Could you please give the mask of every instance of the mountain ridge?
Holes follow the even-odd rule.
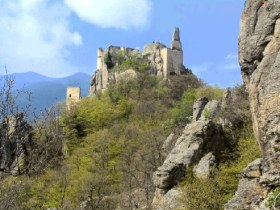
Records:
[[[17,73],[7,74],[15,80],[14,89],[23,90],[31,93],[31,101],[27,100],[26,97],[22,96],[19,99],[19,106],[24,107],[29,104],[31,104],[32,108],[37,111],[43,110],[50,107],[56,103],[65,99],[66,90],[68,86],[79,86],[81,89],[81,94],[83,98],[88,95],[90,75],[80,72],[75,73],[75,74],[64,77],[58,78],[54,78],[42,75],[38,73],[29,71],[25,73]]]

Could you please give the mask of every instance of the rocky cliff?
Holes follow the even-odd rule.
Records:
[[[9,174],[16,175],[22,174],[25,170],[26,162],[27,148],[30,143],[31,139],[31,133],[32,129],[30,125],[24,120],[22,114],[17,114],[17,115],[5,118],[4,120],[0,125],[0,134],[1,132],[0,139],[0,177],[7,173]]]
[[[238,191],[232,200],[226,205],[226,209],[264,209],[263,201],[268,192],[280,186],[280,105],[280,11],[280,0],[246,0],[245,7],[241,20],[241,29],[239,39],[239,58],[243,79],[249,93],[250,103],[253,121],[254,132],[263,154],[263,159],[255,161],[246,168],[239,185]]]

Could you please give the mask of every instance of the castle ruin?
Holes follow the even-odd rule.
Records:
[[[170,48],[159,42],[155,42],[144,46],[143,52],[138,51],[140,50],[130,48],[114,46],[110,46],[104,51],[102,48],[98,49],[97,58],[97,70],[93,75],[90,84],[90,96],[95,95],[97,91],[102,91],[106,90],[109,84],[114,81],[117,81],[117,78],[120,77],[119,73],[115,69],[116,66],[120,65],[120,57],[127,59],[133,57],[139,59],[147,59],[151,67],[150,72],[155,75],[164,80],[168,79],[170,75],[180,75],[188,72],[183,64],[183,53],[182,44],[180,40],[180,33],[179,28],[175,28]],[[130,71],[126,75],[130,76],[135,74],[132,73],[133,69],[126,69]]]
[[[67,87],[66,102],[66,106],[67,110],[70,110],[79,100],[80,102],[81,96],[81,91],[80,87]]]

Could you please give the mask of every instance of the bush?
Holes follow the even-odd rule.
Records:
[[[135,56],[133,57],[129,57],[120,62],[115,68],[117,72],[121,72],[130,69],[132,69],[138,72],[143,73],[151,69],[151,66],[149,61],[148,60],[148,59],[143,58],[139,58]]]
[[[188,117],[192,116],[193,110],[193,104],[197,98],[197,89],[191,89],[187,91],[186,91],[182,97],[178,105],[172,110],[173,114],[173,117],[175,121],[175,123],[183,122],[187,122],[188,121]]]
[[[266,199],[265,205],[270,209],[279,209],[280,205],[280,187],[278,187],[276,188],[271,191]]]

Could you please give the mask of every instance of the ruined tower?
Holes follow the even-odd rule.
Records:
[[[171,44],[171,49],[174,50],[182,51],[182,45],[180,39],[180,31],[178,27],[177,26],[174,30],[173,36]]]
[[[75,104],[76,103],[79,101],[80,101],[81,97],[81,91],[80,87],[67,87],[66,104],[67,111],[68,110],[70,110]]]
[[[171,44],[172,56],[172,68],[174,69],[174,73],[177,75],[180,75],[185,69],[185,67],[183,65],[183,53],[182,44],[180,38],[180,31],[178,27],[177,26],[174,30],[173,36]],[[172,73],[171,71],[170,73]]]

